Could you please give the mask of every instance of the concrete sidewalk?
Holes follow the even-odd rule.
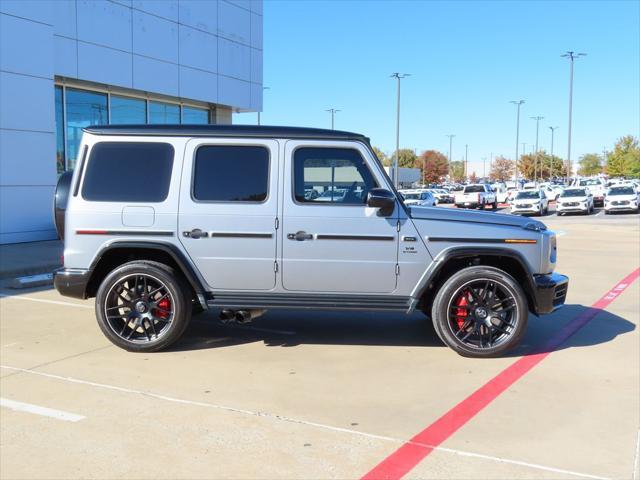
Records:
[[[63,242],[58,240],[46,241],[0,245],[0,279],[9,279],[29,275],[33,275],[43,273],[49,273],[62,265]]]

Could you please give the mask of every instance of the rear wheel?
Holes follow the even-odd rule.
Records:
[[[445,344],[463,356],[474,357],[492,357],[500,355],[516,346],[520,341],[526,329],[528,317],[528,308],[525,294],[515,279],[505,272],[497,268],[484,266],[476,266],[463,269],[449,278],[440,289],[435,297],[432,309],[432,319],[436,332]]]
[[[497,210],[498,206],[497,200],[493,202],[492,206],[492,210]]]
[[[96,297],[96,314],[99,326],[107,338],[118,347],[135,352],[150,352],[160,350],[167,347],[181,337],[190,320],[192,307],[191,296],[187,287],[178,274],[171,268],[161,263],[146,261],[135,261],[123,265],[109,273],[98,289]]]

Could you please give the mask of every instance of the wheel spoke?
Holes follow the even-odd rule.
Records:
[[[144,320],[141,322],[141,326],[146,336],[148,341],[151,341],[151,337],[146,326],[145,325],[145,320]],[[152,323],[148,321],[149,320],[146,320],[150,323]]]
[[[155,326],[154,320],[155,322],[155,316],[153,320],[152,318],[149,322],[150,325],[153,332],[153,334],[157,339],[158,335]]]
[[[485,303],[488,299],[489,285],[490,287],[491,282],[489,281],[487,281],[483,289],[483,293],[482,297]]]
[[[130,310],[132,309],[130,306],[122,304],[116,306],[107,308],[106,309],[107,312],[111,310],[120,309],[126,308]]]
[[[136,332],[139,325],[137,320],[135,320],[134,323],[133,327],[129,327],[131,328],[131,330],[127,336],[127,340],[131,339],[132,335]]]
[[[461,332],[465,332],[466,330],[470,325],[472,321],[473,320],[466,320],[455,335],[458,337]]]

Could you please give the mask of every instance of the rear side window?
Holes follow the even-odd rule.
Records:
[[[268,195],[269,169],[269,152],[265,147],[255,146],[203,146],[197,149],[195,160],[193,186],[193,198],[197,201],[226,202],[264,202]]]
[[[164,201],[167,197],[170,185],[174,153],[173,145],[165,143],[135,142],[99,142],[92,147],[82,187],[82,198],[91,201],[127,202],[141,202],[148,203]]]

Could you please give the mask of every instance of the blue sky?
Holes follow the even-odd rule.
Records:
[[[336,128],[368,134],[373,144],[390,153],[395,147],[396,84],[388,75],[395,71],[412,73],[402,84],[401,148],[436,149],[448,153],[448,133],[454,133],[453,159],[462,158],[465,144],[469,144],[470,170],[482,171],[482,158],[500,154],[513,158],[515,147],[515,108],[508,100],[522,99],[520,142],[527,142],[527,151],[535,141],[535,122],[530,116],[545,116],[540,125],[540,148],[550,149],[550,126],[557,126],[554,152],[566,157],[567,141],[569,64],[559,56],[567,50],[589,53],[575,63],[572,158],[574,162],[582,154],[610,149],[618,136],[640,132],[640,2],[636,1],[529,1],[471,1],[292,1],[264,0],[264,85],[271,88],[265,92],[262,124],[330,127],[329,107],[343,110],[336,115]],[[256,114],[236,115],[236,123],[254,123]]]

